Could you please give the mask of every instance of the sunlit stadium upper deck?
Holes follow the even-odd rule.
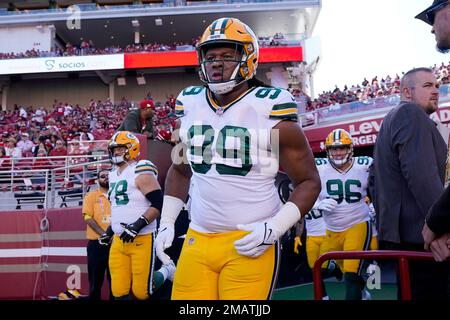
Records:
[[[303,35],[303,37],[310,37],[319,14],[321,6],[321,0],[283,0],[279,1],[257,0],[188,1],[182,0],[146,1],[68,1],[31,0],[33,1],[14,1],[15,7],[8,7],[8,3],[0,4],[0,26],[10,27],[26,25],[54,25],[58,35],[70,42],[77,43],[81,38],[93,40],[98,46],[105,46],[110,45],[110,39],[114,38],[114,43],[121,43],[121,39],[128,44],[130,38],[129,33],[133,31],[136,24],[132,25],[132,20],[137,20],[140,30],[152,41],[163,43],[169,40],[176,41],[184,41],[191,39],[193,35],[200,35],[207,24],[216,19],[225,16],[232,16],[246,22],[255,32],[260,37],[271,36],[276,32],[280,32],[289,38],[289,34]],[[78,19],[81,23],[80,28],[70,28],[69,22]],[[108,38],[104,36],[104,32],[95,32],[100,30],[109,32]]]

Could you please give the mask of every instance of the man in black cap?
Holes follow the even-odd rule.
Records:
[[[447,187],[441,196],[430,209],[426,219],[422,233],[424,240],[425,249],[431,250],[436,261],[443,261],[450,258],[450,187]],[[450,2],[447,0],[434,0],[432,5],[414,17],[423,21],[432,26],[432,33],[435,34],[438,50],[443,53],[450,52]],[[450,168],[447,162],[447,170],[448,172]],[[447,172],[447,178],[449,180]]]
[[[446,53],[450,51],[450,4],[448,0],[434,0],[432,5],[417,15],[415,18],[419,19],[432,26],[431,32],[435,35],[437,44],[437,48],[439,52]]]

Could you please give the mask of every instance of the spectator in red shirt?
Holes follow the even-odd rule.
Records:
[[[104,128],[98,128],[93,131],[93,135],[96,141],[97,140],[108,140],[109,138],[108,132],[106,132]]]
[[[65,146],[63,141],[61,139],[57,139],[55,143],[55,148],[54,148],[50,151],[49,156],[53,156],[51,157],[58,156],[66,156],[67,154],[67,150]]]

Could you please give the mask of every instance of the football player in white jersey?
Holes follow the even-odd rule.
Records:
[[[99,240],[101,244],[107,243],[112,239],[109,260],[109,265],[111,276],[111,284],[113,296],[117,299],[130,299],[132,294],[136,299],[143,300],[149,298],[153,291],[162,285],[166,278],[172,278],[175,267],[171,261],[166,261],[165,265],[154,274],[153,269],[155,260],[153,235],[156,230],[156,219],[160,214],[162,206],[163,195],[157,179],[157,168],[148,160],[135,161],[140,153],[140,146],[139,141],[135,135],[127,131],[118,131],[112,137],[108,146],[111,161],[115,166],[109,174],[109,187],[108,196],[111,203],[111,226]]]
[[[305,215],[304,220],[306,231],[306,250],[308,265],[312,270],[318,257],[325,252],[324,246],[326,238],[326,226],[323,217],[323,211],[328,210],[334,207],[334,199],[327,199],[323,201],[317,200],[312,209]],[[335,276],[340,281],[342,277],[342,274],[339,268],[334,261],[329,261],[327,269],[322,270],[322,274],[323,278],[331,276]],[[322,281],[323,300],[329,300],[324,282]],[[317,164],[321,164],[327,160],[319,158],[315,160]]]
[[[191,221],[177,265],[171,299],[269,299],[276,281],[279,252],[278,239],[305,214],[310,210],[320,192],[320,182],[312,153],[305,136],[297,123],[297,104],[287,90],[266,86],[254,77],[259,59],[258,39],[249,27],[236,18],[220,18],[207,27],[197,46],[200,68],[200,77],[205,85],[201,87],[190,87],[182,91],[177,98],[176,112],[180,117],[179,128],[180,152],[185,158],[185,162],[173,158],[173,163],[167,174],[163,209],[156,244],[156,250],[159,258],[164,262],[169,257],[163,252],[173,241],[174,223],[187,196],[190,179],[194,180],[190,210]],[[274,183],[280,165],[290,177],[295,188],[286,204],[282,205]]]
[[[369,167],[373,159],[369,157],[353,157],[353,145],[352,138],[348,132],[342,129],[334,129],[327,137],[325,143],[328,160],[317,166],[321,178],[322,188],[318,201],[319,206],[327,204],[328,208],[322,211],[326,227],[326,239],[321,254],[330,251],[354,251],[369,250],[372,233],[368,206],[365,201],[368,186]],[[362,277],[366,267],[361,260],[337,261],[343,273],[346,287],[346,300],[361,300],[361,294],[365,284]]]

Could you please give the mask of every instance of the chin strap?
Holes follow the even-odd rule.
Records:
[[[218,94],[224,94],[228,93],[233,90],[233,89],[236,85],[236,81],[234,80],[229,81],[220,83],[208,83],[208,87],[213,93]]]

